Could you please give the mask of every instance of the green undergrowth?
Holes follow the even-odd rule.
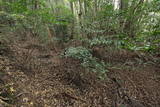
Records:
[[[65,52],[61,55],[64,57],[68,57],[80,60],[81,64],[81,66],[89,70],[90,71],[94,72],[98,72],[100,74],[100,78],[104,78],[102,77],[106,75],[104,74],[109,71],[106,69],[106,64],[102,61],[100,61],[96,58],[92,56],[91,50],[81,46],[77,47],[70,47],[65,50]]]
[[[150,41],[150,40],[149,36],[148,38],[143,37],[145,36],[140,36],[136,38],[133,39],[129,38],[128,38],[124,35],[114,35],[110,37],[109,35],[108,37],[106,36],[95,37],[92,39],[88,39],[84,40],[87,44],[88,42],[89,47],[98,46],[106,46],[115,47],[121,49],[126,49],[132,51],[136,51],[151,52],[155,52],[159,47],[159,43],[160,39],[158,37],[156,40]]]

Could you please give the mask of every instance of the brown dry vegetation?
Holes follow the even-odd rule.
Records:
[[[1,51],[0,60],[0,73],[4,74],[0,78],[0,107],[6,105],[13,107],[111,107],[116,103],[116,107],[120,107],[121,103],[127,103],[126,99],[129,99],[131,104],[126,104],[125,107],[143,107],[142,104],[145,107],[159,107],[160,103],[160,66],[157,64],[149,63],[149,57],[147,61],[141,58],[139,54],[126,51],[127,50],[112,51],[110,50],[102,52],[103,50],[97,47],[93,49],[94,56],[105,61],[110,62],[111,66],[107,69],[111,72],[107,72],[107,76],[105,80],[100,80],[96,75],[96,73],[89,72],[80,66],[80,61],[69,58],[63,58],[59,57],[60,53],[64,50],[57,45],[56,50],[50,50],[47,46],[41,45],[37,40],[33,40],[17,41],[13,45],[8,45],[6,50]],[[127,94],[125,95],[129,98],[122,98],[123,94]],[[76,45],[71,43],[66,45]],[[144,61],[141,65],[140,61]]]

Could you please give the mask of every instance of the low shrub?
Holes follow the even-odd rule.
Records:
[[[96,72],[100,73],[100,77],[104,76],[107,71],[105,63],[101,61],[98,61],[97,58],[93,57],[90,50],[84,47],[80,46],[78,47],[73,47],[67,48],[63,54],[64,57],[69,57],[80,60],[81,62],[81,66],[86,68],[90,70],[88,71]]]

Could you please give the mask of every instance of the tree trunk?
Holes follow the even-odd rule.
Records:
[[[39,1],[35,0],[34,7],[35,10],[38,9],[38,2]]]
[[[80,32],[82,35],[83,37],[83,28],[82,19],[83,15],[82,4],[81,0],[79,0],[79,11],[78,15],[80,28]]]
[[[71,32],[70,40],[71,39],[73,39],[74,33],[74,19],[72,19]],[[74,7],[73,2],[70,2],[71,12],[72,10],[72,15],[74,15]]]

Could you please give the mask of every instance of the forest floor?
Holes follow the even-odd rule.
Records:
[[[11,45],[8,45],[8,48],[5,50],[1,50],[0,59],[0,73],[2,74],[0,78],[0,107],[6,105],[13,107],[111,107],[113,104],[113,102],[117,102],[121,99],[115,99],[115,93],[118,86],[115,82],[108,78],[115,78],[121,82],[121,88],[125,90],[127,94],[130,98],[134,99],[142,104],[146,107],[159,107],[160,103],[160,66],[156,64],[150,64],[146,63],[138,64],[133,62],[135,61],[129,62],[112,64],[108,69],[107,76],[105,80],[101,80],[97,78],[96,73],[89,72],[80,66],[80,62],[76,60],[69,58],[61,58],[60,55],[64,49],[57,46],[55,50],[42,45],[36,40],[31,40],[17,41]],[[125,107],[131,107],[130,105]]]

